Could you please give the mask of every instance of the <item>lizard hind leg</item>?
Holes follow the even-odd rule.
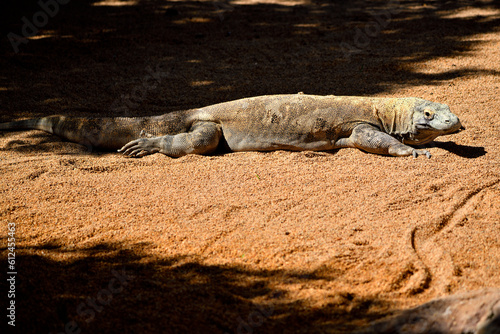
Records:
[[[118,151],[129,157],[140,157],[155,153],[161,153],[173,157],[178,157],[190,154],[208,154],[213,152],[217,148],[222,132],[219,125],[215,123],[202,121],[194,123],[188,132],[158,137],[139,138],[128,143]]]

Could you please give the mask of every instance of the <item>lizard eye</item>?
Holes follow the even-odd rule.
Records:
[[[424,113],[425,118],[427,119],[431,119],[433,118],[433,114],[435,114],[429,110],[425,110]]]

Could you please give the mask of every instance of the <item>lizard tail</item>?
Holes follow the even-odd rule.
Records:
[[[37,130],[41,130],[58,136],[69,141],[85,145],[91,149],[96,148],[107,150],[116,150],[122,147],[130,141],[140,138],[142,132],[155,136],[162,135],[163,132],[179,132],[184,129],[176,130],[175,125],[183,122],[175,122],[176,119],[171,117],[146,117],[128,118],[124,117],[108,118],[99,118],[71,117],[55,115],[46,117],[23,120],[4,123],[0,123],[0,131]]]
[[[54,115],[46,117],[29,119],[4,123],[0,123],[0,131],[38,130],[44,131],[48,133],[54,134],[72,142],[80,143],[80,144],[91,147],[99,147],[108,148],[107,142],[102,137],[100,119],[92,119]],[[111,148],[115,148],[119,145],[111,141]]]
[[[38,118],[16,121],[4,123],[0,123],[0,131],[9,131],[28,130],[35,129],[45,131],[53,134],[53,126],[55,118],[59,119],[62,116],[49,116],[51,117]]]
[[[69,141],[81,144],[91,148],[97,148],[107,150],[116,150],[133,140],[146,136],[162,136],[168,134],[175,134],[188,131],[191,124],[185,121],[185,114],[182,112],[175,112],[166,115],[147,117],[108,117],[100,118],[60,116],[58,115],[24,120],[5,123],[0,123],[0,131],[37,130],[41,130],[56,135]]]

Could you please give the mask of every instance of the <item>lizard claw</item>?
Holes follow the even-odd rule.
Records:
[[[119,153],[123,153],[125,156],[132,157],[141,157],[159,152],[159,148],[156,146],[154,141],[149,139],[144,138],[140,138],[135,140],[128,143],[118,150]]]
[[[428,158],[431,158],[431,153],[429,151],[425,150],[420,150],[414,149],[412,152],[413,157],[416,158],[420,155],[424,155]]]

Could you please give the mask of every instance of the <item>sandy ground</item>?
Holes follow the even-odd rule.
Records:
[[[322,153],[305,152],[235,153],[174,159],[160,155],[131,160],[114,153],[98,152],[38,131],[0,133],[0,206],[2,265],[6,273],[9,226],[15,226],[15,272],[16,328],[17,333],[323,333],[346,333],[437,297],[487,287],[500,287],[500,5],[487,1],[354,1],[233,1],[229,2],[141,1],[73,1],[60,7],[35,34],[17,45],[17,54],[7,38],[9,31],[22,36],[23,19],[41,18],[39,6],[11,0],[3,3],[0,69],[0,121],[54,114],[105,116],[152,115],[255,95],[291,93],[379,96],[416,96],[450,105],[468,130],[438,140],[430,149],[433,158],[391,158],[348,149]],[[10,289],[3,278],[0,285],[3,295]]]

